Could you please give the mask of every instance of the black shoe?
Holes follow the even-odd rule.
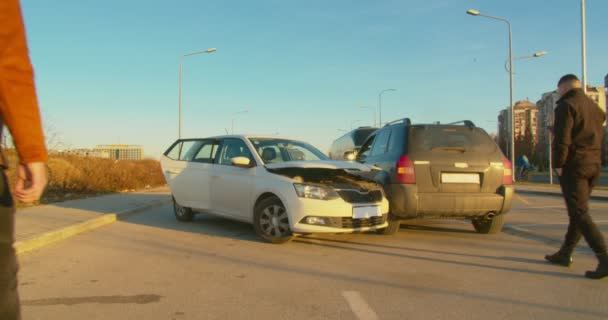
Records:
[[[592,279],[601,279],[608,276],[608,256],[607,254],[597,255],[599,261],[598,265],[595,271],[586,271],[585,276],[586,277]]]
[[[572,264],[572,259],[570,255],[562,253],[562,251],[559,251],[551,255],[546,255],[545,258],[550,263],[563,266],[568,267]]]

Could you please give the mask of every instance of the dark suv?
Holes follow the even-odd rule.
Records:
[[[399,230],[400,220],[420,218],[462,218],[471,220],[476,231],[480,233],[497,233],[501,231],[504,221],[504,215],[510,210],[513,193],[512,180],[512,166],[490,136],[483,129],[476,127],[471,120],[448,124],[413,124],[406,118],[389,123],[370,136],[362,146],[356,161],[374,165],[383,169],[374,179],[383,186],[390,205],[389,226],[379,232],[386,234],[393,234]]]

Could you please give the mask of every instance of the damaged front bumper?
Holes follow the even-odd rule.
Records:
[[[292,206],[289,209],[291,221],[290,222],[292,232],[297,233],[342,233],[371,231],[387,227],[387,217],[389,209],[388,201],[383,198],[381,202],[349,204],[341,199],[329,200],[329,201],[310,199],[304,199],[298,198],[291,202]],[[356,218],[353,216],[355,207],[377,207],[381,215],[361,218]]]

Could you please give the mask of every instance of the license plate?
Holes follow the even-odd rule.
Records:
[[[366,207],[354,207],[353,210],[353,219],[358,219],[374,217],[382,215],[381,210],[379,206],[368,206]]]
[[[441,182],[444,183],[463,183],[480,184],[480,179],[479,174],[473,173],[469,174],[453,173],[442,173],[441,176]]]

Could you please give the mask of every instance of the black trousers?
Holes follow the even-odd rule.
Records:
[[[14,215],[15,211],[13,202],[4,172],[0,169],[0,319],[5,320],[21,319],[20,314],[19,298],[17,288],[17,278],[18,264],[15,252],[13,248],[14,236]]]
[[[590,216],[588,202],[593,188],[599,177],[601,169],[600,165],[588,165],[569,168],[565,168],[560,179],[560,184],[566,203],[569,219],[569,224],[562,249],[569,253],[573,252],[582,235],[593,251],[597,254],[605,254],[607,249],[603,236],[601,232]]]

